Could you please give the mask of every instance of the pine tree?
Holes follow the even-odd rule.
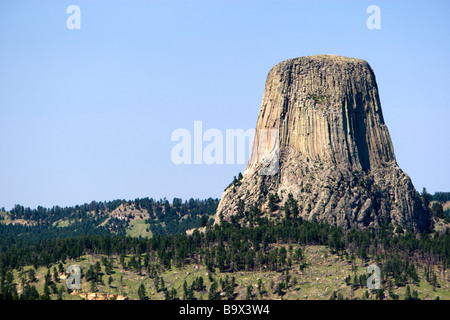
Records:
[[[376,299],[379,300],[383,300],[385,296],[384,294],[384,290],[382,289],[377,289],[376,292]]]
[[[273,292],[279,295],[281,297],[287,293],[283,291],[285,287],[284,283],[283,282],[279,282],[277,286],[275,291]]]
[[[60,287],[58,291],[58,300],[63,300],[63,295],[65,290],[64,289],[64,285],[60,286]]]
[[[96,292],[97,290],[97,288],[95,280],[93,279],[91,282],[90,288],[91,292]]]
[[[32,282],[36,281],[36,272],[34,268],[33,268],[29,270],[28,273],[28,278],[30,282]]]
[[[51,278],[50,269],[47,269],[47,273],[44,280],[46,285],[48,286],[50,284],[51,280]]]
[[[246,294],[246,300],[248,300],[252,299],[252,295],[253,287],[252,285],[248,285],[247,287]]]
[[[172,290],[172,298],[173,300],[178,299],[177,296],[177,290],[174,288],[172,288],[171,292]]]
[[[427,208],[428,208],[431,201],[432,196],[428,193],[425,187],[424,187],[422,191],[422,194],[421,195],[424,202]]]
[[[368,297],[370,296],[368,291],[366,290],[364,294],[366,299],[370,298]]]
[[[218,290],[218,288],[217,281],[216,283],[215,281],[211,283],[208,295],[208,299],[211,300],[220,300],[220,295],[217,290]]]
[[[44,285],[43,297],[42,295],[41,298],[43,300],[50,300],[50,291],[49,286],[46,282]]]
[[[411,291],[409,285],[407,285],[406,287],[405,298],[403,299],[408,300],[412,300]]]
[[[138,289],[138,295],[140,300],[145,300],[147,299],[145,286],[143,285],[145,284],[141,283]]]
[[[59,283],[60,279],[59,280],[59,275],[56,267],[54,267],[53,274],[54,281],[57,283]]]
[[[38,300],[39,298],[39,294],[35,286],[33,285],[26,284],[23,290],[21,297],[22,300]]]
[[[188,295],[189,293],[188,294],[188,289],[186,279],[183,284],[183,300],[187,300]]]

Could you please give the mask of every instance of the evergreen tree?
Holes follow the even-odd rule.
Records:
[[[65,289],[64,290],[64,285],[60,286],[60,287],[58,291],[58,300],[63,300],[63,296]]]
[[[143,285],[145,284],[141,283],[138,289],[138,295],[140,300],[145,300],[147,299],[145,286]]]
[[[426,207],[428,208],[431,201],[431,196],[427,191],[425,187],[424,187],[421,194],[422,198],[425,203]]]
[[[419,300],[418,293],[418,291],[417,290],[413,290],[412,292],[412,296],[411,296],[413,300]]]
[[[50,292],[51,294],[49,286],[47,282],[45,282],[44,286],[43,295],[41,296],[41,300],[50,300]]]
[[[46,286],[47,284],[47,286],[50,285],[51,281],[51,278],[50,269],[47,269],[47,273],[44,280]]]
[[[377,289],[376,292],[376,299],[379,300],[383,300],[385,296],[384,291],[383,289]]]
[[[91,292],[96,292],[97,290],[97,286],[95,280],[93,280],[95,279],[91,280],[90,289]]]
[[[36,272],[34,268],[31,268],[28,272],[28,278],[30,282],[32,282],[36,281]]]
[[[279,295],[281,297],[285,295],[286,294],[285,290],[284,292],[285,286],[283,282],[279,282],[281,283],[278,283],[275,291],[273,292]]]
[[[217,292],[218,288],[217,281],[216,283],[215,281],[211,283],[208,295],[208,299],[211,300],[220,300],[220,295],[218,291]]]
[[[410,287],[409,286],[408,284],[406,287],[405,296],[405,298],[403,299],[408,300],[412,300],[411,291]]]
[[[248,300],[252,299],[252,295],[253,287],[252,285],[248,285],[247,287],[246,294],[246,298],[244,299]]]
[[[444,212],[442,204],[438,202],[434,202],[431,208],[431,213],[438,218],[444,218]]]
[[[56,267],[54,267],[53,272],[53,277],[55,282],[58,283],[60,282],[60,280],[58,272]]]
[[[39,294],[35,286],[33,285],[26,284],[21,295],[21,299],[24,300],[39,300]]]

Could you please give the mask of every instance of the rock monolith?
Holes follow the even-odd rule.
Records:
[[[328,223],[347,229],[377,229],[387,223],[417,232],[428,231],[432,224],[429,212],[409,177],[397,164],[391,139],[383,117],[375,75],[369,64],[364,60],[332,55],[317,55],[286,60],[273,67],[268,74],[254,138],[250,159],[241,179],[231,185],[224,191],[216,215],[215,224],[236,214],[243,216],[250,213],[252,207],[257,207],[261,214],[269,217],[284,214],[287,199],[298,206],[298,215],[305,219]]]

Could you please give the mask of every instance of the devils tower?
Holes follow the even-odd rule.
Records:
[[[363,60],[332,55],[317,55],[286,60],[273,67],[268,74],[259,116],[257,120],[252,152],[247,167],[240,180],[230,185],[223,193],[214,222],[219,223],[221,219],[229,220],[232,215],[244,216],[258,208],[258,214],[271,218],[283,213],[288,200],[297,207],[294,211],[297,216],[307,220],[313,220],[339,226],[346,230],[353,228],[362,229],[377,229],[386,223],[417,232],[428,231],[431,227],[430,214],[407,174],[403,172],[397,164],[391,139],[383,117],[375,75],[369,64]],[[276,208],[272,205],[276,198]]]

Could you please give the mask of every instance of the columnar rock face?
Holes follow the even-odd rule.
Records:
[[[260,113],[257,122],[251,157],[242,179],[225,190],[217,211],[216,223],[235,214],[245,215],[255,206],[261,209],[261,214],[270,216],[279,213],[268,207],[269,194],[278,195],[281,207],[289,197],[297,201],[299,212],[303,219],[312,219],[337,225],[345,228],[378,228],[383,224],[389,223],[418,232],[429,230],[431,226],[430,215],[408,176],[397,165],[391,140],[383,118],[374,72],[366,61],[333,55],[319,55],[293,59],[281,62],[272,68],[268,74]],[[267,165],[267,158],[278,161],[272,172],[262,171]],[[273,146],[279,146],[268,151]]]

